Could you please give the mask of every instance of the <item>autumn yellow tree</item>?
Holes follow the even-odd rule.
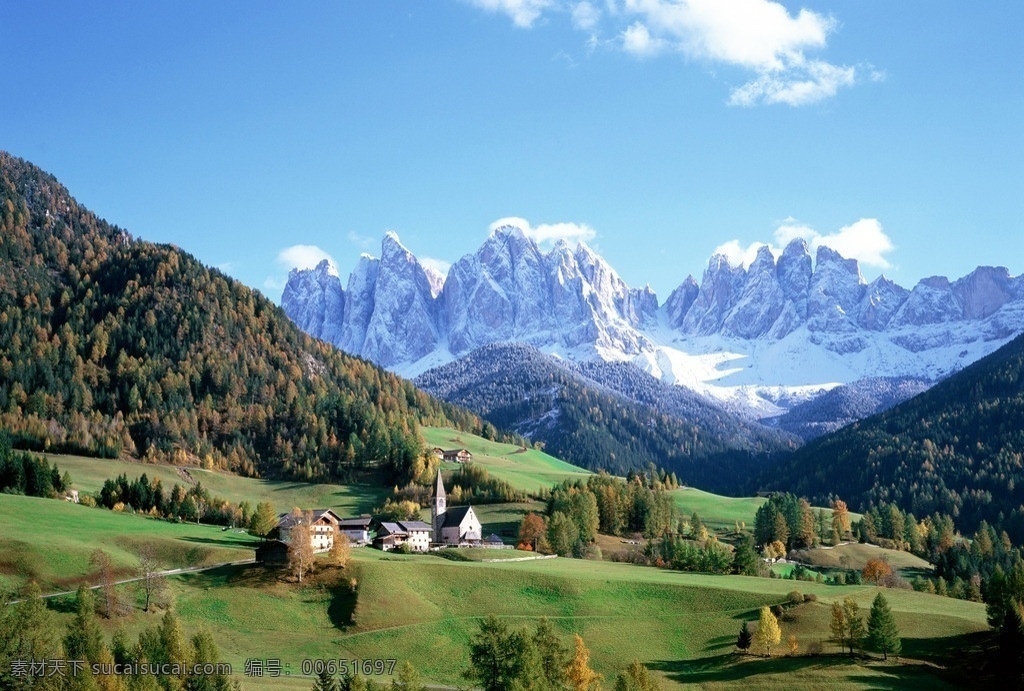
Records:
[[[582,638],[579,634],[574,634],[574,651],[566,669],[566,678],[567,686],[574,691],[588,691],[600,689],[600,682],[602,677],[589,667],[589,651],[586,647]]]
[[[771,647],[778,644],[781,640],[781,631],[777,619],[768,606],[763,606],[760,611],[760,616],[758,628],[755,637],[756,642],[763,647],[767,657],[771,657]]]
[[[832,512],[832,517],[833,533],[841,540],[850,530],[850,517],[848,508],[845,502],[839,499],[835,499],[831,504]]]
[[[347,566],[351,556],[351,548],[348,536],[335,527],[331,548],[329,553],[330,561],[333,565],[343,568]]]
[[[311,537],[312,512],[302,512],[299,508],[294,508],[289,517],[293,521],[288,531],[288,562],[290,571],[294,574],[301,583],[305,574],[312,570],[313,566],[314,552]]]

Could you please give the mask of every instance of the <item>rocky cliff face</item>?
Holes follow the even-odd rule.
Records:
[[[826,247],[819,247],[813,260],[803,239],[791,242],[778,257],[764,246],[749,267],[731,265],[724,255],[712,257],[700,283],[689,276],[660,307],[654,291],[628,287],[604,259],[582,242],[573,248],[563,241],[545,253],[516,226],[497,228],[477,251],[456,261],[445,278],[421,265],[392,232],[384,237],[380,259],[363,255],[343,291],[340,277],[326,261],[312,270],[291,271],[281,304],[300,328],[410,377],[492,343],[523,342],[564,358],[631,361],[654,375],[771,415],[838,384],[869,377],[902,377],[934,380],[996,349],[1024,327],[1024,281],[1004,268],[981,267],[957,281],[934,276],[907,290],[883,276],[867,284],[855,262]]]

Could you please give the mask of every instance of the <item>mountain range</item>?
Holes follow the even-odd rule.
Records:
[[[380,259],[363,254],[344,287],[337,269],[326,260],[315,268],[291,271],[281,302],[286,313],[307,332],[402,375],[416,376],[494,343],[524,343],[565,362],[625,362],[665,382],[682,385],[740,415],[785,427],[787,412],[835,388],[852,384],[854,392],[875,391],[880,380],[901,380],[870,412],[902,400],[1000,347],[1024,328],[1024,280],[1001,267],[979,267],[959,280],[930,276],[909,290],[882,276],[868,283],[855,262],[822,245],[813,258],[804,240],[795,239],[777,256],[765,245],[748,266],[733,266],[723,254],[712,257],[700,283],[690,275],[661,303],[651,288],[630,288],[606,261],[583,242],[573,247],[562,241],[545,253],[516,226],[497,227],[477,251],[458,260],[444,277],[422,265],[392,231],[384,236]],[[803,429],[807,437],[836,426],[825,419],[824,425]],[[867,378],[877,384],[857,385]]]

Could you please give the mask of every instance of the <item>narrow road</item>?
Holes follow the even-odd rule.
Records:
[[[209,570],[226,566],[245,565],[255,563],[255,558],[249,558],[244,560],[231,561],[201,566],[189,567],[183,567],[156,572],[155,577],[162,577]],[[75,594],[77,589],[41,595],[42,600],[50,598]],[[116,581],[115,585],[137,582],[145,579],[145,575]],[[88,589],[94,590],[101,589],[103,584],[89,586]],[[8,604],[16,604],[24,601],[23,599],[10,601]]]

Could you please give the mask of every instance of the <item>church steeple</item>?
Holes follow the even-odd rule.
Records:
[[[435,542],[441,542],[442,538],[441,531],[441,527],[444,521],[443,517],[446,511],[446,494],[442,479],[441,471],[438,468],[435,493],[432,514],[432,521],[434,533],[433,538]]]

